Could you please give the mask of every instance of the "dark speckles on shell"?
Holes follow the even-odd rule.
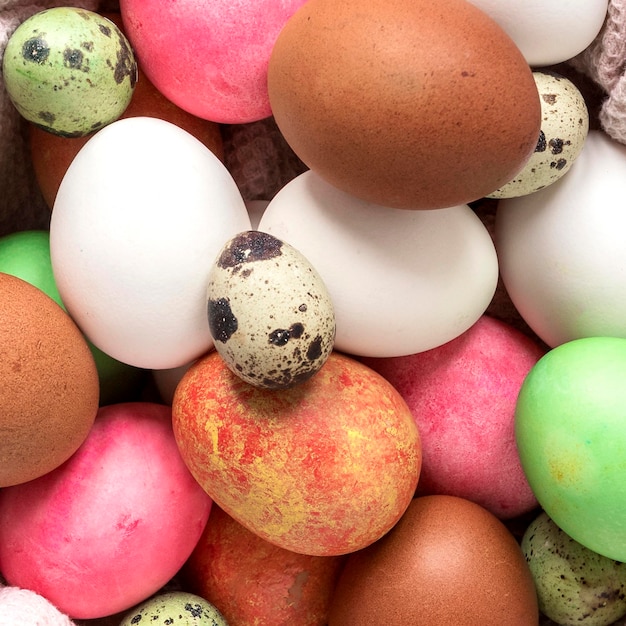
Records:
[[[231,309],[229,300],[226,298],[219,298],[218,300],[208,300],[208,318],[211,335],[215,341],[226,343],[238,329],[238,321]]]
[[[84,58],[83,52],[79,49],[73,48],[68,48],[63,51],[63,59],[65,67],[70,69],[83,71],[88,72],[89,68],[88,64],[83,64]]]
[[[118,47],[116,63],[114,69],[114,79],[117,84],[121,84],[128,76],[131,86],[134,87],[138,78],[138,69],[136,61],[125,37],[118,31]]]
[[[245,263],[268,260],[272,259],[282,254],[282,242],[278,239],[269,234],[258,231],[246,231],[234,237],[221,253],[217,262],[218,266],[223,269],[235,267]]]
[[[48,59],[50,52],[48,45],[41,37],[33,37],[25,42],[22,47],[22,55],[25,61],[36,63],[41,65]]]

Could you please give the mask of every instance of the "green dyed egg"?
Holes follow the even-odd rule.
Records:
[[[228,626],[226,620],[214,606],[202,597],[186,592],[175,591],[157,595],[138,606],[126,615],[119,626]]]
[[[533,577],[537,591],[540,612],[561,626],[607,626],[626,615],[626,564],[602,556],[584,547],[566,534],[543,512],[529,525],[522,539],[521,545]]]
[[[527,376],[520,390],[515,412],[515,433],[521,463],[530,485],[543,509],[562,530],[590,550],[619,561],[626,561],[626,338],[593,337],[574,340],[552,349],[538,361]]]
[[[52,268],[50,253],[50,236],[47,230],[18,231],[0,238],[0,272],[16,276],[38,288],[51,298],[60,306],[65,309],[57,288]],[[104,405],[134,399],[139,394],[135,391],[147,376],[145,371],[120,362],[101,351],[89,341],[87,341],[98,371],[100,386],[100,404]]]
[[[130,102],[137,79],[137,64],[128,40],[114,23],[97,13],[74,7],[58,7],[38,12],[23,22],[14,32],[7,43],[3,60],[3,74],[6,88],[11,100],[22,116],[39,127],[54,134],[70,137],[84,136],[118,119]]]

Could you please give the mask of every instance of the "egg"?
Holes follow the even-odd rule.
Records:
[[[390,626],[405,626],[409,624],[426,624],[430,626],[448,626],[456,623],[471,626],[537,626],[539,617],[534,583],[522,552],[514,537],[497,518],[478,505],[454,496],[436,495],[415,498],[394,528],[374,544],[349,556],[336,588],[330,611],[329,626],[352,626],[356,624],[384,624]]]
[[[118,626],[135,626],[144,620],[152,626],[228,626],[227,622],[218,610],[204,598],[191,593],[180,591],[175,591],[167,593],[160,593],[136,607],[123,618]]]
[[[74,7],[56,7],[38,12],[23,22],[14,32],[7,43],[3,59],[3,77],[9,97],[23,117],[50,132],[65,136],[80,136],[85,135],[117,119],[129,104],[137,78],[137,65],[129,42],[115,24],[97,13]]]
[[[626,196],[626,147],[609,138],[604,132],[594,130],[589,132],[582,151],[567,174],[553,184],[530,195],[503,199],[498,202],[495,223],[495,241],[503,283],[516,309],[535,334],[552,347],[573,339],[592,336],[626,336],[626,254],[622,234],[626,226],[626,218],[620,199]]]
[[[258,387],[272,389],[285,388],[304,382],[316,373],[326,361],[333,347],[335,334],[335,322],[332,301],[320,276],[306,258],[294,248],[269,234],[257,231],[247,231],[237,235],[226,243],[210,270],[207,291],[209,326],[216,350],[233,372],[247,382]]]
[[[133,117],[116,121],[96,133],[77,154],[62,181],[53,208],[50,226],[51,261],[57,286],[69,313],[92,343],[108,355],[126,364],[148,369],[170,369],[188,363],[213,347],[206,312],[206,291],[209,270],[221,247],[232,236],[251,227],[245,204],[234,181],[219,158],[192,135],[169,122],[155,118]]]
[[[540,95],[542,112],[541,132],[534,152],[519,173],[505,185],[487,196],[491,198],[516,197],[533,193],[555,182],[567,173],[582,150],[589,130],[589,113],[584,99],[580,91],[569,79],[554,72],[536,71],[533,75]]]
[[[98,408],[99,388],[98,373],[91,353],[81,332],[63,309],[42,291],[24,280],[10,274],[0,273],[0,343],[2,350],[0,367],[0,487],[22,484],[42,476],[62,465],[74,454],[88,436],[94,422]]]
[[[406,211],[368,203],[332,186],[312,170],[294,178],[274,196],[261,217],[259,229],[290,244],[308,259],[323,279],[333,303],[336,321],[335,349],[357,356],[388,357],[412,354],[441,345],[464,332],[484,313],[494,294],[498,278],[498,262],[491,237],[475,213],[466,205],[431,211]]]
[[[521,546],[533,576],[538,595],[539,607],[542,613],[558,624],[565,626],[574,626],[578,624],[589,626],[607,626],[626,615],[626,567],[623,562],[606,558],[586,548],[564,533],[549,517],[545,512],[541,512],[529,525],[522,538]]]
[[[434,209],[464,204],[485,196],[513,178],[534,150],[539,135],[541,114],[537,89],[528,64],[510,37],[485,13],[464,0],[373,0],[365,4],[359,1],[309,0],[294,13],[278,36],[269,61],[268,86],[273,115],[285,139],[302,161],[329,183],[364,200],[386,206],[408,209]]]

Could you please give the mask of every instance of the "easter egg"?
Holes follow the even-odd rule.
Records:
[[[172,408],[174,432],[183,458],[196,479],[219,506],[241,524],[267,541],[287,550],[315,556],[336,556],[360,549],[378,539],[396,523],[413,497],[420,471],[421,447],[415,422],[405,402],[390,384],[369,368],[346,356],[333,352],[320,371],[306,382],[288,389],[270,390],[253,387],[231,372],[217,353],[213,352],[196,361],[187,371],[176,388]]]
[[[0,271],[20,278],[40,289],[65,310],[54,279],[50,255],[50,236],[47,230],[32,230],[15,232],[0,238]],[[94,359],[98,374],[100,392],[99,403],[103,405],[131,398],[144,377],[142,370],[129,366],[110,357],[88,341],[87,343]],[[55,136],[45,133],[51,137]]]
[[[477,504],[453,496],[435,495],[415,498],[396,526],[385,536],[370,546],[349,556],[336,588],[330,612],[329,626],[352,626],[356,624],[384,624],[390,626],[405,626],[409,624],[499,626],[510,623],[519,626],[537,626],[539,617],[533,580],[523,555],[514,537],[498,519]]]
[[[626,195],[626,146],[619,144],[600,131],[590,131],[580,155],[567,174],[555,183],[528,196],[499,200],[495,224],[495,240],[503,283],[516,309],[533,331],[547,344],[552,347],[577,338],[599,336],[626,336],[626,254],[621,233],[626,226],[626,217],[618,199]]]
[[[521,388],[516,407],[515,430],[521,463],[530,485],[540,504],[553,521],[574,540],[591,550],[612,559],[626,562],[626,536],[623,529],[626,516],[626,485],[623,459],[626,439],[623,416],[626,409],[626,339],[611,337],[592,337],[570,341],[550,350],[530,371]]]
[[[88,134],[118,118],[130,102],[137,76],[137,67],[133,52],[126,38],[113,22],[94,12],[72,7],[56,7],[38,12],[20,24],[7,43],[3,58],[3,78],[9,97],[23,117],[47,131],[64,136],[80,136]]]
[[[0,369],[0,487],[20,484],[40,477],[60,466],[72,456],[87,437],[94,422],[98,408],[99,387],[98,376],[92,355],[80,331],[64,310],[41,290],[20,278],[0,272],[0,344],[3,348]]]
[[[51,259],[57,286],[69,313],[90,340],[105,353],[124,363],[145,369],[165,369],[187,364],[213,346],[206,315],[206,289],[209,269],[225,241],[237,233],[251,228],[245,204],[234,181],[218,157],[195,137],[171,123],[156,118],[136,117],[116,121],[94,135],[78,153],[62,181],[53,209],[50,227]]]
[[[262,119],[271,115],[267,86],[267,65],[276,37],[286,21],[305,0],[258,0],[254,2],[232,2],[228,0],[183,0],[174,4],[136,0],[120,0],[120,7],[126,32],[148,77],[166,97],[183,109],[199,117],[223,123],[239,124]]]
[[[327,622],[332,595],[345,557],[332,557],[303,555],[275,546],[245,528],[214,504],[210,516],[202,536],[182,570],[183,585],[198,594],[211,600],[230,624],[238,624],[318,626]]]
[[[215,606],[202,597],[184,591],[176,591],[167,593],[160,593],[136,607],[120,622],[119,626],[134,626],[143,620],[154,626],[229,626]]]
[[[553,65],[569,60],[587,48],[599,33],[607,15],[608,0],[569,0],[565,3],[523,2],[516,0],[468,0],[493,18],[511,37],[531,66],[544,66]]]
[[[602,556],[586,548],[564,533],[549,517],[546,513],[542,512],[531,522],[523,535],[521,545],[533,577],[537,591],[540,611],[556,623],[566,626],[580,624],[590,626],[608,626],[626,615],[626,568],[623,563]]]
[[[287,21],[273,48],[268,71],[268,87],[273,116],[288,143],[305,164],[333,185],[364,200],[386,206],[409,209],[434,209],[464,204],[485,196],[513,178],[532,154],[539,136],[541,114],[537,89],[527,62],[509,36],[485,13],[464,0],[373,0],[365,4],[359,1],[309,0]]]
[[[170,409],[162,405],[138,402],[110,405],[100,409],[92,430],[82,446],[65,464],[36,480],[2,490],[0,494],[0,568],[9,584],[24,587],[39,593],[72,618],[93,619],[127,610],[157,592],[180,568],[191,553],[203,530],[210,512],[211,500],[195,481],[182,461],[172,433]]]
[[[152,84],[138,65],[138,75],[130,102],[119,118],[143,116],[160,118],[175,124],[193,135],[201,141],[221,159],[223,158],[223,145],[220,130],[217,124],[198,118],[184,111],[163,96]],[[47,205],[52,209],[58,188],[69,165],[80,149],[91,135],[79,137],[64,137],[47,132],[34,125],[30,125],[29,130],[30,151],[36,178]],[[123,33],[123,25],[119,13],[104,13]]]
[[[334,306],[336,325],[335,349],[352,355],[376,357],[402,356],[430,349],[449,341],[468,329],[486,310],[495,292],[498,278],[498,262],[491,236],[474,212],[466,205],[433,211],[406,211],[373,204],[358,199],[330,185],[310,170],[298,176],[282,188],[267,206],[259,223],[259,230],[269,233],[294,247],[309,260],[324,281]]]
[[[257,231],[247,231],[237,235],[225,244],[210,270],[207,291],[209,326],[216,350],[234,373],[250,384],[263,388],[275,389],[286,388],[303,382],[313,376],[323,366],[332,350],[335,336],[335,321],[332,302],[324,284],[316,270],[299,251],[269,234]]]
[[[483,316],[462,335],[437,348],[413,355],[383,359],[363,359],[364,363],[382,375],[398,390],[412,411],[421,436],[423,460],[418,489],[418,494],[443,494],[460,496],[478,503],[503,520],[524,514],[537,506],[537,501],[525,477],[515,445],[514,418],[517,395],[526,375],[544,353],[543,347],[514,328],[493,318]]]

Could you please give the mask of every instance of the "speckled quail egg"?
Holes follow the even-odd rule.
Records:
[[[492,198],[510,198],[531,194],[554,183],[567,173],[582,150],[589,128],[589,113],[582,94],[574,84],[567,78],[551,71],[546,70],[532,72],[540,97],[542,118],[540,135],[534,152],[519,173],[510,181],[487,197]]]
[[[174,591],[156,595],[133,609],[123,619],[119,626],[228,626],[227,622],[216,607],[202,597],[186,592]]]
[[[601,556],[578,543],[561,530],[546,513],[542,512],[530,524],[524,534],[521,545],[535,582],[541,612],[555,622],[563,626],[583,625],[588,626],[607,626],[626,615],[626,564]]]
[[[207,292],[209,328],[217,351],[231,370],[243,380],[258,388],[277,389],[292,387],[310,378],[322,367],[333,348],[335,335],[335,317],[332,302],[325,285],[317,271],[299,251],[272,235],[258,231],[245,231],[230,239],[222,249],[210,270]]]
[[[22,116],[39,127],[55,134],[71,137],[86,135],[119,118],[130,102],[137,79],[137,64],[128,40],[114,23],[97,13],[75,7],[57,7],[38,12],[20,24],[7,43],[3,59],[3,77],[9,97]]]

